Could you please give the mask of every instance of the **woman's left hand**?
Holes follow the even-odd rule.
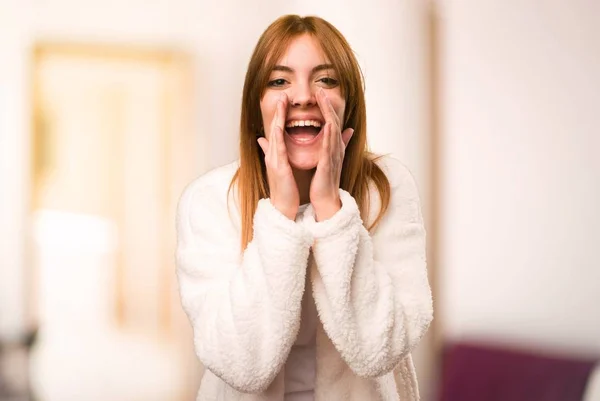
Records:
[[[343,162],[345,153],[345,149],[354,131],[352,128],[348,128],[341,132],[341,123],[330,101],[327,97],[324,90],[320,89],[317,93],[316,98],[321,111],[325,119],[325,124],[323,131],[322,146],[316,170],[311,182],[309,195],[311,203],[315,211],[316,219],[318,221],[326,220],[333,216],[341,207],[341,203],[339,195],[340,182]]]

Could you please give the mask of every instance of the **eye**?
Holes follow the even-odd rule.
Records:
[[[267,86],[272,87],[280,87],[286,84],[287,81],[285,79],[281,78],[277,79],[275,79],[268,82]]]
[[[318,82],[320,82],[324,84],[325,86],[330,87],[334,87],[338,85],[339,84],[338,80],[335,79],[330,77],[324,77],[318,80]]]

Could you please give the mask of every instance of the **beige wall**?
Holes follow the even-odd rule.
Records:
[[[27,173],[23,155],[28,151],[28,142],[24,134],[28,128],[28,121],[25,109],[28,100],[26,82],[27,72],[26,55],[27,43],[25,26],[28,16],[27,7],[15,7],[2,2],[0,6],[0,88],[0,333],[10,337],[19,334],[18,330],[23,324],[23,315],[24,309],[22,288],[24,277],[23,265],[24,261],[23,247],[24,243],[24,221],[26,210],[24,195],[27,185],[25,178]]]
[[[600,275],[598,252],[600,241],[600,51],[600,3],[592,0],[558,1],[529,1],[441,1],[441,150],[441,239],[438,316],[448,338],[485,337],[542,347],[559,347],[587,353],[600,351],[600,318],[598,314]]]

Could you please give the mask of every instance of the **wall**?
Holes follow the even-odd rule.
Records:
[[[600,273],[597,250],[600,243],[600,132],[599,128],[600,82],[600,2],[581,0],[566,2],[556,1],[508,1],[443,1],[439,3],[441,61],[440,72],[441,178],[440,219],[441,236],[438,316],[448,339],[487,338],[545,348],[556,348],[584,353],[600,354],[600,320],[598,316]]]
[[[28,150],[28,141],[24,134],[28,129],[26,106],[28,101],[26,80],[27,74],[26,54],[27,42],[24,31],[28,21],[29,14],[26,6],[13,7],[3,2],[0,6],[0,27],[2,27],[0,37],[0,333],[9,338],[19,335],[19,328],[25,324],[23,318],[25,306],[23,302],[24,260],[24,219],[26,207],[23,196],[27,186],[24,155]]]

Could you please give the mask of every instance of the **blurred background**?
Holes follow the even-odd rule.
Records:
[[[241,93],[246,66],[259,35],[277,16],[290,13],[323,16],[341,30],[355,50],[365,75],[370,147],[376,152],[396,154],[412,171],[418,183],[428,230],[429,272],[434,293],[435,321],[414,356],[423,400],[598,400],[600,375],[595,365],[600,358],[600,97],[600,2],[593,0],[493,0],[299,1],[101,0],[0,0],[0,400],[181,401],[194,399],[202,372],[193,353],[190,327],[180,308],[174,271],[175,207],[185,185],[203,172],[236,159]]]

